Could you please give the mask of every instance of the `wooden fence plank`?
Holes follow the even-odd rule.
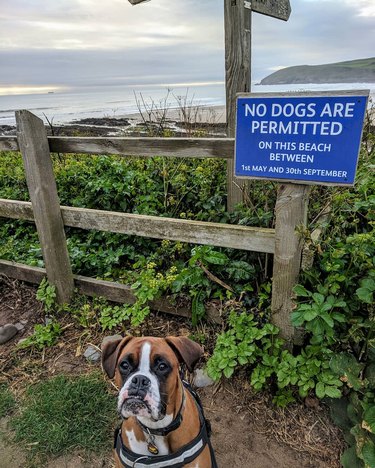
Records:
[[[131,156],[159,156],[197,158],[233,158],[234,141],[232,139],[218,138],[139,138],[131,137],[127,138],[81,137],[49,137],[50,151],[58,153],[108,154]]]
[[[276,326],[280,328],[280,336],[290,342],[293,340],[296,329],[291,325],[290,315],[293,309],[293,288],[297,282],[300,269],[303,240],[300,235],[296,232],[296,228],[301,225],[306,225],[307,215],[307,207],[310,190],[309,186],[286,184],[282,184],[279,188],[275,211],[275,250],[273,271],[272,294],[272,321]]]
[[[122,213],[80,208],[75,208],[62,206],[61,211],[64,223],[66,226],[127,234],[153,238],[225,247],[257,252],[274,253],[275,249],[275,231],[271,229],[195,221]],[[0,216],[32,220],[31,203],[0,199]]]
[[[46,276],[46,272],[45,268],[41,268],[27,265],[19,263],[12,262],[4,260],[0,260],[0,274],[4,275],[8,277],[35,284],[39,284]]]
[[[46,131],[42,120],[26,110],[16,111],[17,133],[18,141],[24,163],[27,183],[32,203],[35,220],[49,282],[55,286],[58,302],[68,302],[73,292],[73,278],[67,248],[57,189],[52,166]]]
[[[49,136],[48,141],[51,152],[60,153],[101,154],[109,154],[125,156],[159,156],[197,158],[213,158],[232,159],[234,152],[234,140],[231,138],[137,138],[133,137],[125,138],[114,137],[110,138],[102,137],[55,137]],[[0,150],[18,151],[19,147],[16,137],[0,137]]]
[[[105,281],[78,275],[73,275],[75,285],[79,292],[85,295],[93,297],[101,296],[111,301],[121,303],[134,303],[136,299],[130,286],[114,282]],[[43,268],[34,267],[18,263],[0,260],[0,274],[23,281],[38,284],[46,277],[46,270]],[[191,310],[186,307],[179,307],[173,304],[167,298],[162,298],[149,303],[152,310],[188,318],[191,318]],[[219,314],[219,310],[210,305],[206,307],[206,312],[209,319],[215,323],[221,323],[221,319]]]
[[[27,202],[15,200],[0,199],[0,217],[33,221],[35,220],[31,202]]]

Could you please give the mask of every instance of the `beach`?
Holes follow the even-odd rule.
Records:
[[[225,106],[192,106],[183,110],[176,108],[169,108],[162,116],[157,113],[149,114],[138,112],[131,113],[120,117],[87,117],[82,119],[64,123],[55,123],[48,119],[45,123],[48,135],[63,136],[85,136],[89,137],[102,136],[162,136],[162,131],[173,133],[174,136],[182,136],[189,134],[200,132],[204,132],[208,135],[217,136],[225,136],[225,123],[226,117],[225,110]],[[12,136],[16,135],[16,125],[0,125],[0,136]]]
[[[91,89],[83,89],[78,92],[66,92],[28,95],[0,96],[0,136],[15,135],[15,110],[26,109],[43,119],[49,131],[59,135],[102,136],[150,135],[151,127],[161,123],[176,136],[199,130],[212,130],[215,136],[225,135],[225,90],[223,84],[205,86],[180,88],[173,90],[157,87],[135,91],[129,88],[107,87],[95,90]],[[349,83],[294,85],[275,85],[263,86],[253,83],[252,88],[253,93],[285,93],[319,91],[361,90],[366,89],[370,90],[370,102],[375,100],[375,83]],[[145,122],[149,122],[149,128],[145,128]],[[375,120],[374,110],[371,119]],[[151,136],[162,136],[160,133]]]

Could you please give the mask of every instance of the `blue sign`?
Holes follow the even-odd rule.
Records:
[[[344,185],[354,185],[355,176],[362,135],[364,117],[367,105],[369,91],[345,91],[329,93],[254,94],[240,95],[237,100],[237,118],[235,162],[235,176],[243,178],[270,179],[282,181],[286,180],[304,183]]]

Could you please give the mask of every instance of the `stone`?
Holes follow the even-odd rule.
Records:
[[[17,328],[18,331],[23,331],[25,328],[25,324],[22,323],[22,322],[18,322],[13,325]]]
[[[101,357],[101,352],[95,347],[90,345],[85,351],[83,355],[88,361],[92,363],[96,363],[100,361]]]
[[[8,323],[1,327],[0,328],[0,344],[4,344],[12,339],[18,332],[18,331],[15,325],[11,324]]]
[[[215,383],[207,374],[206,370],[202,368],[199,368],[194,371],[193,378],[193,385],[198,388],[202,388],[207,387],[214,384]]]
[[[46,315],[45,318],[45,325],[47,326],[51,324],[52,322],[53,324],[53,317],[51,316]]]

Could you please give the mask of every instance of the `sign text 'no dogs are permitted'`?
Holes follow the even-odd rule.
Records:
[[[274,94],[240,94],[237,99],[237,115],[235,163],[235,177],[250,178],[320,184],[353,185],[355,177],[369,90],[353,91]]]

